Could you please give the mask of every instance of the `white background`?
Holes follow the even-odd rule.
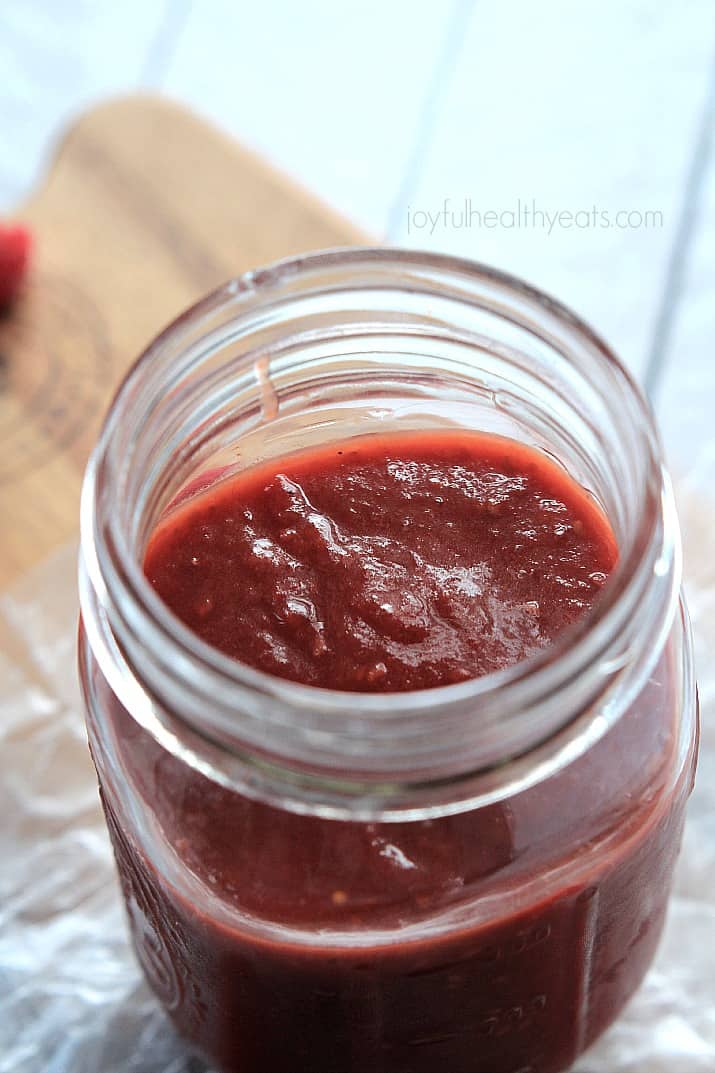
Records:
[[[673,466],[711,480],[715,466],[715,440],[710,435],[715,379],[711,346],[715,333],[715,166],[712,155],[715,35],[714,0],[603,0],[595,2],[508,0],[366,0],[362,2],[199,0],[0,0],[0,210],[10,211],[28,194],[64,125],[78,110],[105,96],[145,87],[180,98],[251,145],[380,239],[465,254],[522,275],[571,304],[603,333],[652,391]],[[583,226],[583,214],[569,226],[512,226],[518,200],[543,212],[625,212],[657,214],[654,226]],[[464,226],[465,198],[475,212],[500,214],[497,226]],[[418,227],[424,212],[439,213],[448,197],[455,220]]]

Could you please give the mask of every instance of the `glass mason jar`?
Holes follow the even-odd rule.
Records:
[[[527,285],[494,270],[456,259],[396,250],[353,249],[299,257],[235,279],[183,314],[153,342],[120,385],[87,471],[82,504],[80,664],[91,746],[138,959],[177,1027],[225,1073],[435,1073],[549,1073],[564,1069],[613,1019],[644,976],[659,939],[694,771],[697,736],[696,694],[686,613],[680,594],[680,545],[672,495],[650,414],[637,388],[605,344],[571,312]],[[263,674],[206,646],[166,608],[142,574],[147,538],[171,504],[248,465],[313,444],[376,431],[444,428],[482,429],[526,442],[556,458],[603,505],[619,544],[619,562],[594,610],[536,657],[480,679],[416,692],[362,695],[318,689]]]

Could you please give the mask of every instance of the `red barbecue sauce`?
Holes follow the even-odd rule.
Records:
[[[178,1025],[226,1073],[547,1073],[563,1069],[613,1017],[641,980],[660,932],[683,815],[685,794],[651,792],[671,766],[675,735],[671,658],[666,652],[652,681],[608,735],[559,773],[502,803],[436,819],[372,824],[299,815],[247,799],[204,777],[164,751],[115,704],[114,717],[123,759],[170,849],[161,865],[146,860],[106,805],[137,950],[149,978]],[[312,686],[343,690],[349,717],[352,691],[390,692],[442,686],[507,667],[543,648],[591,609],[618,557],[614,536],[601,510],[561,467],[534,449],[487,434],[434,431],[362,437],[267,461],[177,502],[155,531],[146,550],[145,575],[173,611],[206,642],[263,671]],[[660,747],[643,752],[642,741],[655,735]]]
[[[399,691],[441,686],[502,669],[535,653],[591,607],[618,555],[610,526],[595,502],[557,465],[532,449],[500,437],[447,432],[366,437],[272,461],[217,485],[173,514],[152,537],[145,559],[145,574],[169,606],[198,636],[227,654],[274,675],[325,688],[356,691]]]

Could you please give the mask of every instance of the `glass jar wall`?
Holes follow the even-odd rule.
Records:
[[[351,1071],[485,1073],[545,1073],[564,1069],[617,1013],[643,977],[660,933],[694,768],[697,711],[687,621],[681,600],[678,525],[650,416],[636,388],[602,342],[564,308],[520,282],[467,262],[399,251],[357,250],[307,256],[235,280],[178,319],[148,349],[119,390],[87,472],[82,511],[80,663],[91,745],[138,957],[152,986],[181,1031],[227,1073]],[[377,695],[317,689],[265,675],[204,645],[162,604],[141,571],[147,540],[170,506],[255,463],[312,445],[375,432],[439,429],[483,430],[524,442],[554,457],[595,497],[612,523],[620,559],[594,610],[537,656],[484,678],[429,690]]]

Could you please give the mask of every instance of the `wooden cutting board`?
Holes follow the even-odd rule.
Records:
[[[108,401],[124,370],[158,331],[181,310],[231,276],[299,251],[366,241],[357,229],[251,153],[175,103],[140,96],[103,104],[82,116],[62,140],[45,182],[16,216],[33,227],[37,245],[28,289],[17,306],[0,320],[0,588],[76,533],[82,472]]]

